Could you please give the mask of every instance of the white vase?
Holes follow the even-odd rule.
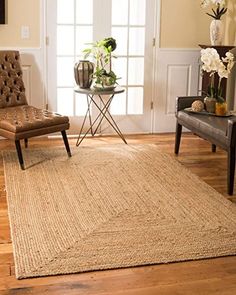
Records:
[[[211,21],[210,28],[210,35],[211,45],[222,45],[223,40],[224,30],[223,24],[221,20],[214,19]]]

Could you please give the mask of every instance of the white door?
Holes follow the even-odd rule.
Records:
[[[152,129],[152,119],[153,81],[154,49],[153,44],[155,20],[156,0],[47,0],[47,28],[48,44],[47,48],[48,78],[48,104],[50,109],[70,116],[72,134],[77,134],[86,111],[87,103],[86,96],[79,94],[75,94],[73,90],[75,86],[73,71],[74,63],[83,58],[82,51],[89,43],[111,36],[117,40],[117,48],[114,53],[118,56],[113,63],[113,70],[120,77],[119,84],[127,90],[123,93],[115,96],[110,108],[111,113],[118,124],[123,133],[150,133]],[[101,126],[101,132],[106,134],[114,131],[104,122]],[[94,117],[97,112],[93,107],[91,112]]]

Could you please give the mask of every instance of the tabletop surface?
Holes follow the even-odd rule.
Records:
[[[78,87],[77,87],[73,90],[77,93],[85,94],[100,95],[105,95],[116,94],[123,93],[125,90],[126,89],[119,86],[118,86],[113,89],[105,89],[89,88],[85,89]]]

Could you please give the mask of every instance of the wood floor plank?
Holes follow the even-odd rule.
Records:
[[[0,278],[7,277],[5,276],[10,276],[11,274],[11,268],[10,264],[6,264],[2,265],[0,263]]]
[[[93,294],[100,295],[118,295],[122,294],[127,295],[173,295],[177,294],[190,295],[200,294],[213,295],[230,295],[236,294],[236,256],[194,261],[122,269],[92,272],[72,275],[47,277],[21,280],[16,280],[14,274],[14,265],[7,208],[3,165],[1,155],[0,158],[0,294],[9,295],[15,294],[25,295],[29,294],[62,295],[89,295]],[[227,157],[225,152],[219,149],[214,153],[211,152],[211,145],[205,141],[191,134],[184,134],[182,139],[179,156],[173,155],[174,145],[174,134],[163,134],[159,135],[137,135],[127,136],[127,140],[129,144],[144,143],[157,145],[157,147],[171,155],[184,166],[189,169],[207,183],[221,193],[227,198],[236,203],[236,195],[229,197],[226,190]],[[62,139],[56,139],[38,138],[29,141],[29,148],[53,148],[63,146]],[[99,137],[86,139],[82,144],[85,146],[91,146],[120,143],[120,139],[113,136]],[[14,150],[14,143],[3,139],[0,143],[1,150],[8,149]],[[69,139],[71,147],[75,146],[76,139]]]
[[[134,289],[137,293],[137,290],[151,289],[158,290],[157,288],[171,290],[173,293],[173,288],[177,288],[182,287],[182,283],[186,287],[186,290],[194,285],[205,286],[206,282],[212,289],[217,282],[228,281],[228,286],[234,287],[236,275],[235,258],[228,257],[209,260],[198,261],[183,263],[176,263],[165,265],[140,267],[127,269],[88,273],[77,275],[63,276],[24,280],[18,281],[11,277],[5,279],[4,286],[10,285],[12,290],[20,290],[18,289],[29,290],[34,289],[36,295],[43,291],[48,290],[49,294],[57,294],[58,288],[64,292],[63,294],[75,294],[73,293],[67,293],[66,289],[80,291],[79,294],[104,294],[108,294],[112,290],[118,294],[122,283],[123,292]],[[182,293],[185,294],[192,294],[190,293]],[[207,289],[210,291],[210,287]]]
[[[10,231],[9,219],[7,214],[4,216],[0,216],[0,244],[10,243],[11,242]]]
[[[13,253],[0,253],[0,265],[10,264],[14,262],[13,259]]]
[[[0,265],[10,264],[13,263],[13,256],[12,243],[6,243],[4,244],[0,244]]]
[[[12,250],[12,244],[10,243],[7,244],[0,244],[0,252],[1,254],[5,254],[12,253],[13,248]]]

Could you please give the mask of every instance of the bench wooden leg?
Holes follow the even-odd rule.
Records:
[[[181,139],[182,129],[182,125],[181,125],[177,122],[176,126],[175,141],[175,154],[178,154],[179,152],[180,143]]]
[[[22,153],[20,142],[20,140],[16,140],[15,143],[16,148],[19,161],[21,169],[23,170],[25,169],[24,167],[24,163]]]
[[[215,154],[216,150],[216,145],[214,144],[212,144],[212,152],[214,152]]]
[[[68,156],[71,157],[72,156],[71,153],[68,140],[67,138],[66,131],[64,130],[62,131],[61,132],[63,139],[67,152]]]
[[[28,148],[28,138],[26,138],[24,139],[25,147],[26,148]]]
[[[228,149],[228,164],[227,175],[228,189],[228,193],[229,195],[233,195],[234,185],[235,166],[235,148],[232,148],[232,147]]]

